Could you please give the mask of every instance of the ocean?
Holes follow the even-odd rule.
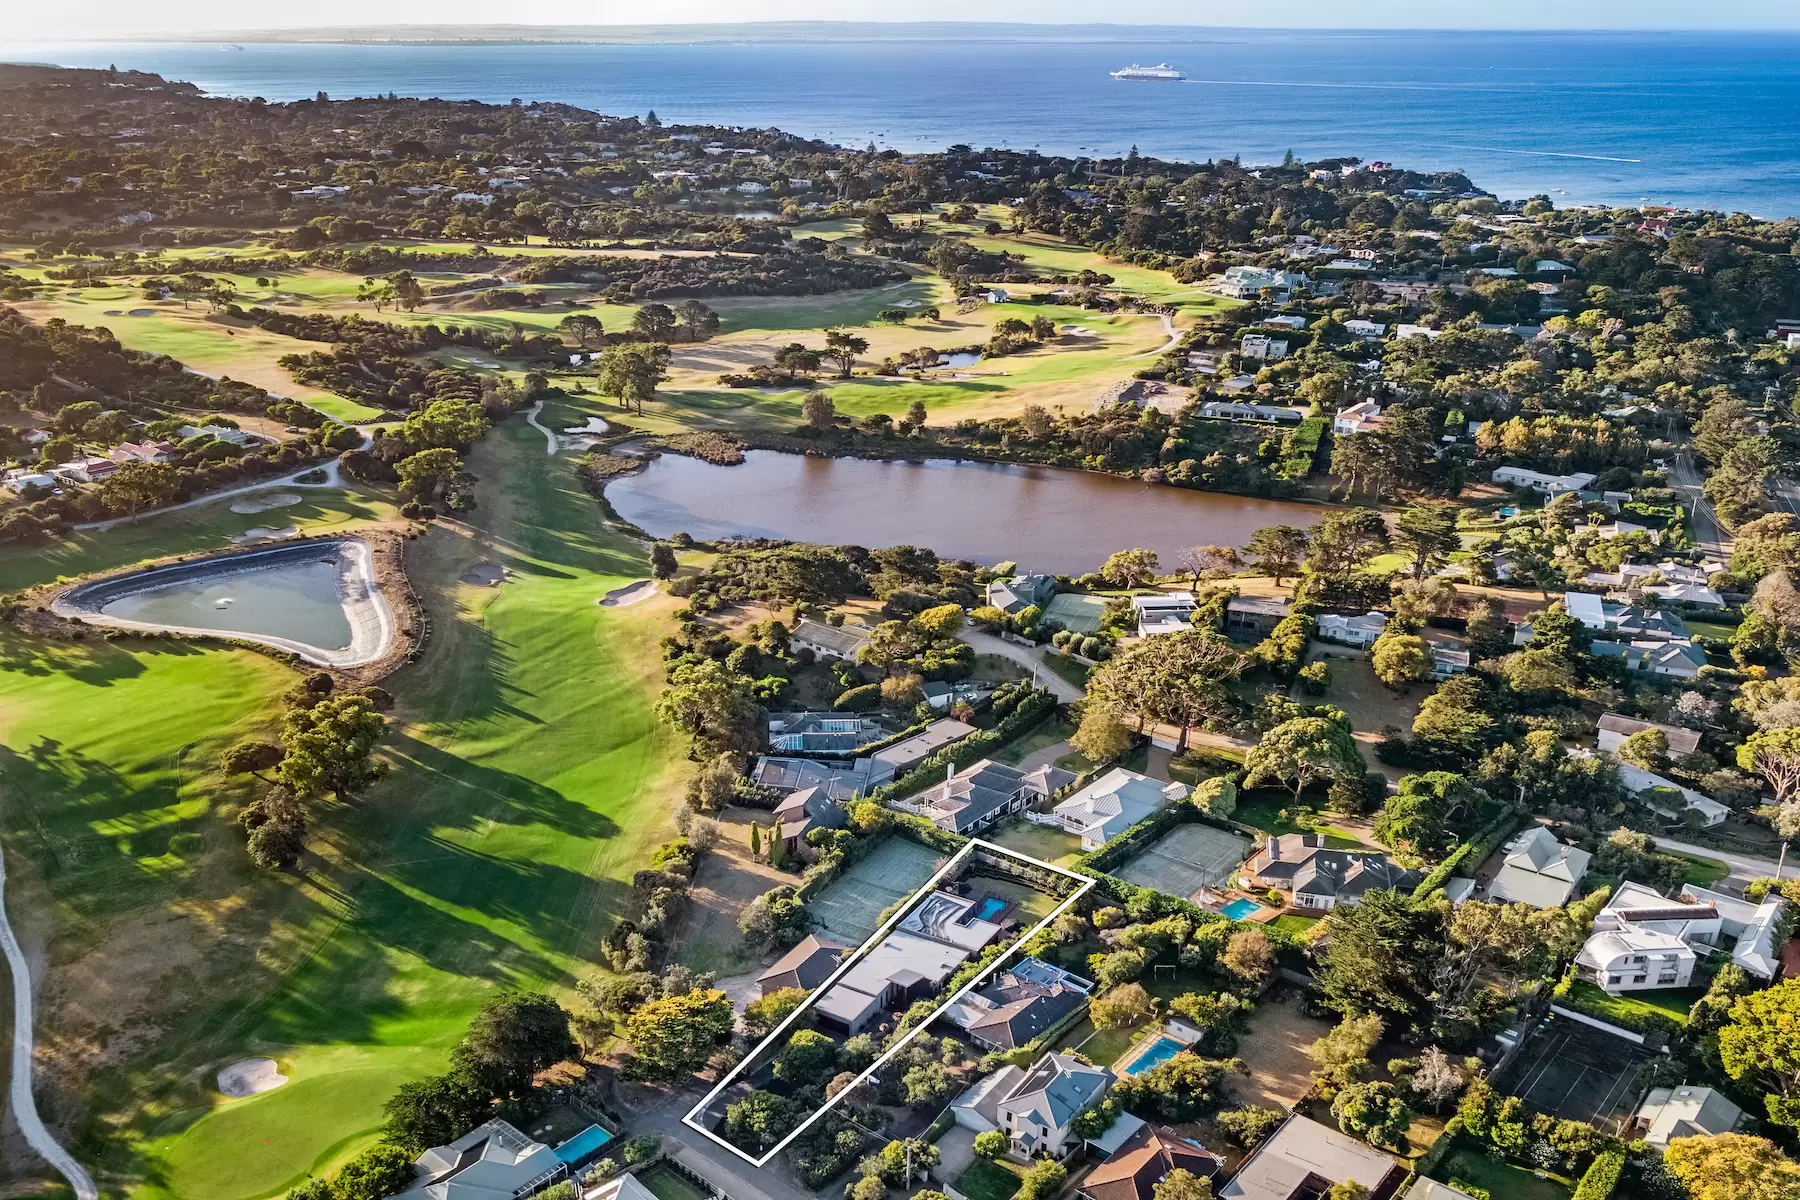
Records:
[[[336,98],[383,93],[506,102],[515,98],[561,101],[612,114],[656,113],[665,121],[777,127],[846,144],[924,150],[960,143],[1115,156],[1135,145],[1143,154],[1198,160],[1238,156],[1246,163],[1351,155],[1422,169],[1462,168],[1479,185],[1506,198],[1546,193],[1559,203],[1663,204],[1785,217],[1800,211],[1800,34],[1347,32],[1197,30],[1184,40],[1134,41],[1126,28],[1106,42],[936,41],[618,45],[245,45],[240,52],[210,44],[0,43],[0,60],[138,68],[197,83],[211,93],[289,100],[324,91]],[[1167,60],[1188,74],[1182,83],[1125,83],[1108,77],[1119,66]]]

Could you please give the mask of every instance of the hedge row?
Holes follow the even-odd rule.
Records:
[[[1443,887],[1454,872],[1466,864],[1472,872],[1502,842],[1511,835],[1518,823],[1518,815],[1510,810],[1498,817],[1473,838],[1463,843],[1436,866],[1415,889],[1415,897],[1422,898]]]
[[[1609,1200],[1617,1185],[1626,1160],[1624,1153],[1620,1151],[1610,1151],[1598,1155],[1581,1178],[1572,1196],[1572,1200]]]
[[[992,750],[1029,732],[1054,712],[1058,703],[1054,695],[1046,690],[1036,690],[1019,702],[1014,710],[991,729],[977,732],[932,754],[904,776],[871,792],[869,798],[881,802],[905,798],[943,780],[946,766],[964,767],[986,756]]]

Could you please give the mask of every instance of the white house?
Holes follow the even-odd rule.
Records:
[[[1593,473],[1579,472],[1558,476],[1514,466],[1504,466],[1494,470],[1490,477],[1495,484],[1534,491],[1552,497],[1569,492],[1577,492],[1585,489],[1598,477]]]
[[[1365,400],[1336,413],[1333,423],[1333,434],[1343,436],[1370,431],[1380,427],[1383,421],[1381,407],[1373,400]]]
[[[1634,1128],[1648,1145],[1660,1152],[1667,1150],[1670,1142],[1679,1137],[1723,1134],[1737,1130],[1744,1121],[1745,1113],[1740,1107],[1712,1088],[1684,1085],[1674,1088],[1654,1088],[1649,1091],[1634,1117]]]
[[[1297,423],[1305,419],[1307,409],[1300,407],[1284,407],[1243,402],[1214,401],[1203,404],[1199,412],[1202,417],[1286,422]]]
[[[1249,333],[1243,336],[1240,343],[1240,353],[1243,357],[1263,361],[1277,361],[1288,356],[1290,343],[1284,339],[1276,339],[1266,334]]]
[[[1592,855],[1581,848],[1561,842],[1544,826],[1534,825],[1507,843],[1503,865],[1488,889],[1490,899],[1497,902],[1521,903],[1542,909],[1560,907],[1567,902],[1586,872]]]
[[[1680,894],[1685,903],[1710,905],[1719,914],[1720,932],[1735,939],[1732,954],[1732,961],[1749,974],[1767,980],[1774,980],[1780,972],[1779,954],[1782,947],[1777,942],[1786,901],[1775,893],[1759,903],[1694,885],[1686,885]]]
[[[808,619],[801,619],[790,636],[790,647],[795,650],[806,649],[819,658],[829,657],[855,663],[858,651],[869,641],[869,631],[859,626],[836,627]]]
[[[1069,1055],[1051,1053],[1044,1056],[998,1100],[996,1127],[1008,1133],[1011,1152],[1026,1160],[1041,1154],[1060,1159],[1081,1146],[1083,1139],[1070,1128],[1076,1115],[1102,1098],[1115,1079],[1110,1069],[1090,1065]]]
[[[1615,656],[1625,659],[1626,670],[1686,679],[1697,678],[1701,669],[1707,665],[1706,651],[1686,640],[1656,640],[1639,638],[1629,642],[1594,641],[1589,648],[1597,656]]]
[[[1678,784],[1674,781],[1620,760],[1617,765],[1621,780],[1626,789],[1636,794],[1648,793],[1655,789],[1671,790],[1680,794],[1684,803],[1683,810],[1671,810],[1662,805],[1645,800],[1654,808],[1672,817],[1677,817],[1687,810],[1696,810],[1705,826],[1717,825],[1726,820],[1731,811],[1729,807],[1694,790]]]
[[[1388,620],[1385,614],[1373,610],[1360,616],[1348,616],[1337,614],[1325,614],[1318,618],[1318,635],[1323,638],[1359,647],[1370,647],[1381,635]]]
[[[1353,319],[1343,322],[1343,328],[1354,337],[1365,340],[1376,340],[1384,337],[1388,329],[1385,324],[1359,319]]]
[[[1593,933],[1577,956],[1578,972],[1610,994],[1639,990],[1686,987],[1690,981],[1697,958],[1695,951],[1676,935],[1629,925]]]
[[[1220,295],[1238,299],[1255,298],[1266,288],[1279,293],[1285,293],[1306,283],[1306,277],[1300,274],[1248,266],[1234,266],[1226,270],[1222,278],[1211,286]]]
[[[1191,617],[1197,606],[1193,594],[1185,591],[1133,597],[1132,604],[1137,615],[1139,636],[1148,637],[1160,634],[1184,631],[1192,628]]]
[[[1701,609],[1716,610],[1724,608],[1726,602],[1718,592],[1707,586],[1688,583],[1670,583],[1643,587],[1642,592],[1670,601],[1689,604]]]
[[[1164,783],[1123,768],[1115,768],[1058,804],[1053,810],[1067,832],[1080,836],[1084,850],[1095,850],[1167,804],[1185,799],[1191,790],[1182,783]]]

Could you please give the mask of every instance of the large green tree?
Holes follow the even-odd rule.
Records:
[[[1091,676],[1088,691],[1090,705],[1095,702],[1144,721],[1179,725],[1178,750],[1185,747],[1188,729],[1234,712],[1235,701],[1226,685],[1242,671],[1244,655],[1208,630],[1186,630],[1139,641],[1103,663]]]
[[[1785,1125],[1800,1126],[1800,980],[1791,980],[1742,996],[1733,1003],[1727,1023],[1717,1031],[1719,1058],[1730,1077],[1763,1087],[1769,1120]]]
[[[1348,724],[1335,718],[1314,716],[1290,719],[1268,731],[1246,757],[1246,786],[1254,787],[1269,783],[1280,783],[1290,788],[1296,797],[1307,787],[1315,783],[1360,776],[1364,766]]]
[[[603,393],[617,397],[622,407],[634,406],[642,414],[645,402],[655,398],[658,385],[667,377],[671,355],[668,347],[660,342],[623,344],[607,347],[600,355],[597,374],[597,385]]]
[[[1367,893],[1359,904],[1334,909],[1328,921],[1329,943],[1320,953],[1319,979],[1327,1004],[1346,1014],[1378,1013],[1390,1018],[1390,1024],[1421,1028],[1428,1022],[1435,990],[1432,972],[1444,944],[1444,913],[1440,907],[1399,892],[1378,890]]]
[[[289,712],[281,735],[285,755],[275,772],[278,781],[299,797],[314,798],[330,793],[339,800],[356,793],[387,774],[385,764],[374,763],[372,753],[389,726],[388,719],[375,711],[372,700],[359,694],[327,698],[314,705]]]
[[[486,1003],[452,1053],[452,1067],[478,1083],[488,1095],[501,1099],[519,1099],[529,1094],[536,1073],[575,1056],[576,1047],[570,1032],[570,1014],[547,995],[525,992],[508,992]]]
[[[704,1067],[717,1046],[731,1034],[735,1021],[732,1006],[724,991],[705,989],[652,1001],[640,1007],[625,1021],[625,1037],[637,1054],[628,1070],[635,1077],[656,1080],[672,1080]]]

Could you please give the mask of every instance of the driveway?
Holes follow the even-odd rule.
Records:
[[[960,1125],[954,1125],[937,1140],[935,1144],[940,1154],[940,1162],[934,1170],[939,1177],[954,1182],[974,1161],[975,1155],[973,1147],[974,1131]]]
[[[1653,839],[1659,849],[1667,849],[1708,858],[1724,863],[1731,869],[1728,880],[1740,890],[1753,879],[1776,877],[1778,865],[1777,860],[1757,857],[1679,841],[1656,834]],[[1782,868],[1782,876],[1793,877],[1787,873],[1795,868]]]
[[[681,1118],[705,1093],[685,1090],[672,1094],[654,1108],[631,1119],[626,1132],[632,1135],[653,1134],[662,1136],[666,1154],[711,1183],[733,1200],[819,1200],[792,1178],[784,1156],[778,1156],[766,1167],[759,1169],[681,1122]]]
[[[1044,653],[1042,648],[1022,646],[971,627],[961,631],[960,637],[980,654],[990,654],[1006,658],[1034,672],[1039,685],[1048,688],[1060,702],[1066,703],[1083,700],[1085,692],[1056,673],[1045,664]]]

